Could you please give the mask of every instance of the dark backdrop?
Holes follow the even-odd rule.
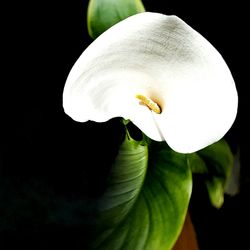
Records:
[[[121,139],[122,127],[117,119],[101,124],[90,122],[82,124],[75,122],[65,115],[62,108],[62,92],[67,75],[76,59],[91,41],[87,34],[86,23],[87,0],[49,1],[31,1],[11,1],[2,8],[4,15],[2,34],[2,63],[3,75],[1,83],[0,176],[0,249],[58,249],[65,246],[71,249],[84,249],[84,231],[82,227],[81,200],[87,194],[95,195],[101,192],[104,180]],[[209,40],[220,52],[228,64],[235,79],[239,95],[239,112],[235,123],[227,136],[234,153],[239,146],[241,154],[241,192],[234,197],[226,196],[224,206],[219,210],[210,206],[203,184],[198,180],[194,180],[194,190],[191,202],[191,213],[197,233],[201,250],[220,249],[245,249],[243,244],[247,241],[248,229],[242,229],[249,224],[249,193],[248,138],[249,138],[247,117],[249,105],[247,87],[248,80],[247,75],[248,44],[247,39],[247,18],[244,14],[246,6],[234,2],[218,5],[218,1],[214,2],[189,2],[184,5],[179,1],[143,0],[147,10],[169,14],[174,14],[180,17]]]

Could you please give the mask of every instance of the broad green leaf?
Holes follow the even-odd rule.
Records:
[[[225,188],[231,176],[233,164],[233,155],[227,142],[223,139],[195,153],[188,155],[188,162],[190,167],[194,173],[205,174],[206,184],[209,196],[211,203],[214,207],[219,208],[223,205],[224,199]]]
[[[146,173],[148,162],[148,146],[136,141],[131,138],[127,131],[127,134],[124,141],[120,147],[119,152],[116,158],[113,166],[111,170],[110,176],[108,182],[106,191],[100,201],[98,208],[100,217],[99,219],[100,225],[104,223],[112,228],[121,222],[128,213],[133,206],[141,190]]]
[[[164,143],[152,143],[148,146],[143,143],[139,143],[127,136],[120,148],[111,172],[107,190],[100,201],[97,218],[97,225],[98,229],[91,248],[94,249],[104,249],[111,250],[115,249],[134,250],[171,249],[180,234],[187,210],[191,193],[192,185],[192,177],[191,172],[187,165],[186,155],[177,153],[172,150]]]
[[[141,0],[90,0],[88,7],[87,17],[88,31],[90,36],[94,39],[106,30],[118,22],[132,15],[145,11],[144,7]]]

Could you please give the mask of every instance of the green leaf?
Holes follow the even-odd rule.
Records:
[[[223,139],[197,152],[198,155],[203,159],[206,164],[209,171],[214,173],[218,176],[224,179],[224,182],[226,182],[230,176],[231,174],[233,163],[233,155],[229,146],[227,142]]]
[[[118,22],[132,15],[145,11],[144,7],[141,0],[90,0],[88,7],[87,17],[88,31],[90,36],[94,39],[96,38],[106,30]]]
[[[209,195],[210,201],[213,206],[217,208],[219,208],[223,205],[224,201],[224,182],[222,178],[217,177],[213,177],[212,180],[207,180],[206,183],[207,188]]]
[[[96,236],[93,241],[91,248],[94,249],[120,250],[118,249],[131,250],[172,249],[172,248],[180,233],[184,222],[190,198],[192,186],[192,177],[191,172],[187,165],[186,155],[177,153],[172,150],[164,143],[158,143],[152,142],[149,146],[144,143],[137,142],[128,136],[126,136],[125,140],[121,146],[117,157],[113,166],[108,184],[107,190],[100,201],[97,218],[97,225]]]
[[[233,155],[227,142],[223,139],[195,153],[188,155],[188,162],[191,169],[193,173],[205,174],[205,182],[208,192],[211,204],[215,207],[219,208],[223,205],[225,189],[229,180],[231,176],[233,164]]]
[[[128,213],[133,206],[141,190],[146,173],[148,161],[148,149],[147,145],[141,145],[141,143],[136,141],[131,138],[127,131],[127,134],[124,141],[120,147],[118,155],[116,158],[109,177],[106,191],[103,196],[99,202],[98,208],[100,217],[99,218],[99,223],[101,227],[104,222],[105,227],[107,225],[111,227],[115,226],[121,222]]]
[[[196,173],[200,174],[207,173],[207,167],[205,163],[201,157],[196,153],[191,153],[193,154],[187,154],[188,165],[189,165],[192,171],[192,173]]]

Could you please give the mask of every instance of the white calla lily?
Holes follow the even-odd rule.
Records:
[[[63,96],[63,104],[65,112],[75,120],[82,122],[90,120],[98,122],[104,122],[114,117],[122,117],[130,120],[150,138],[157,141],[165,140],[173,150],[183,153],[190,153],[201,149],[221,139],[230,128],[236,117],[238,100],[237,92],[231,73],[222,57],[218,52],[205,38],[176,16],[168,16],[156,13],[145,12],[130,17],[113,26],[96,39],[82,54],[73,67],[66,81]],[[153,106],[160,109],[155,113]]]

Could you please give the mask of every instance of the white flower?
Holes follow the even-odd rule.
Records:
[[[98,122],[104,122],[114,117],[122,117],[130,120],[150,138],[157,141],[165,140],[172,149],[178,152],[189,153],[199,150],[221,139],[230,128],[236,117],[238,100],[237,92],[231,73],[222,57],[218,52],[207,40],[176,16],[168,16],[156,13],[145,12],[130,17],[113,26],[96,39],[82,54],[73,67],[67,79],[63,95],[63,104],[65,112],[75,120],[82,122],[90,120]]]

